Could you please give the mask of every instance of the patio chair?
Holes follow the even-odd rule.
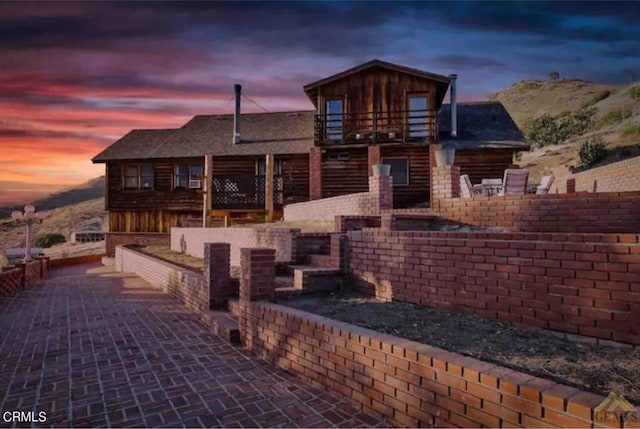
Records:
[[[552,175],[548,175],[542,177],[540,185],[536,188],[536,194],[548,194],[550,190],[551,186],[554,181],[555,177]]]
[[[468,174],[460,175],[460,193],[462,197],[466,198],[470,198],[481,193],[482,190],[479,185],[472,185]]]
[[[504,174],[503,183],[502,189],[500,190],[499,195],[524,195],[526,190],[527,183],[528,177],[528,170],[524,169],[506,169]]]

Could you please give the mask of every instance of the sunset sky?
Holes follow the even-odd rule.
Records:
[[[562,76],[602,82],[621,83],[639,79],[640,2],[503,2],[495,3],[421,2],[403,3],[339,2],[305,3],[123,2],[0,2],[0,204],[26,201],[104,174],[102,165],[91,165],[90,158],[133,128],[163,128],[180,126],[195,114],[231,113],[232,83],[242,83],[244,93],[269,111],[313,108],[302,92],[302,85],[375,58],[443,74],[458,73],[460,99],[472,101],[525,78],[546,78],[549,72],[558,71]],[[244,102],[243,112],[258,111],[257,106]]]

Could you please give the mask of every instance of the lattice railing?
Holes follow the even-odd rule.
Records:
[[[213,175],[212,204],[214,208],[265,208],[265,200],[266,176],[262,175],[255,176],[251,175],[234,174],[236,175]],[[274,203],[278,204],[282,204],[283,186],[283,181],[281,176],[276,175],[274,178]]]

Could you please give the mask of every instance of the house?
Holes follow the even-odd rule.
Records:
[[[394,207],[407,207],[429,201],[431,167],[434,163],[433,148],[436,143],[456,147],[456,164],[475,181],[488,177],[502,177],[504,169],[511,165],[514,151],[529,149],[519,130],[500,102],[455,103],[456,75],[444,76],[377,60],[372,61],[303,86],[314,110],[249,114],[241,114],[241,85],[235,85],[236,105],[234,114],[196,116],[179,129],[133,130],[93,158],[93,162],[106,164],[106,208],[110,214],[110,232],[168,232],[171,226],[183,226],[202,221],[203,214],[218,216],[258,214],[277,218],[284,204],[367,191],[371,165],[381,163],[390,164],[394,183]],[[451,92],[452,105],[442,105],[447,91]]]

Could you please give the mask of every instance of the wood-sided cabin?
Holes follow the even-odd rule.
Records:
[[[529,149],[513,121],[500,102],[456,103],[453,116],[449,105],[442,105],[445,96],[455,83],[455,77],[435,74],[376,60],[364,64],[304,86],[304,91],[314,106],[314,110],[250,114],[240,114],[240,86],[236,85],[236,114],[196,116],[180,128],[161,130],[133,130],[94,158],[93,162],[106,164],[105,198],[111,232],[168,232],[171,226],[202,225],[202,214],[227,216],[231,213],[266,213],[276,217],[285,204],[366,191],[372,164],[390,164],[393,179],[395,207],[406,207],[429,202],[431,169],[435,162],[432,149],[436,143],[456,148],[455,163],[476,182],[488,177],[502,177],[504,169],[511,165],[514,151]]]

